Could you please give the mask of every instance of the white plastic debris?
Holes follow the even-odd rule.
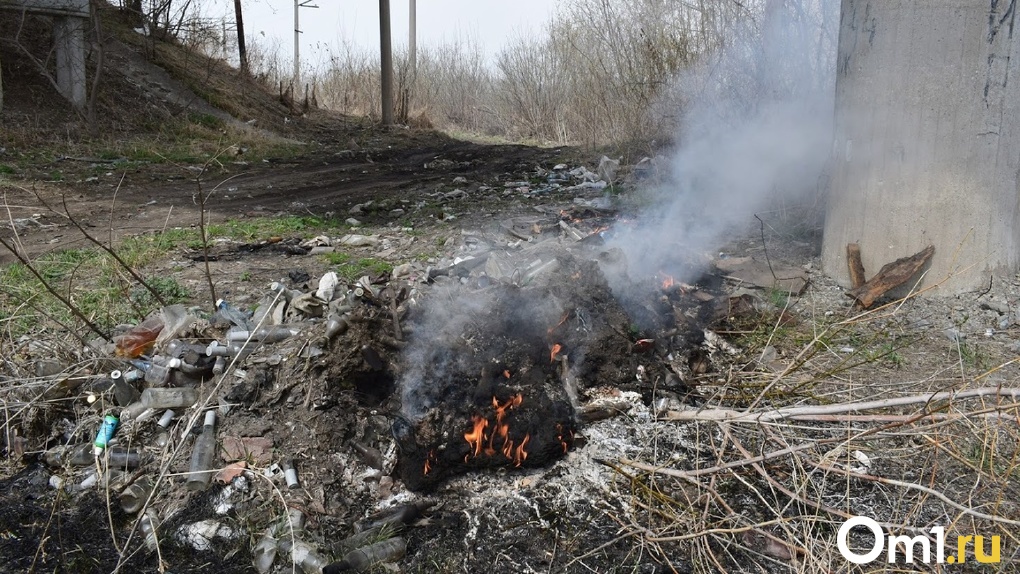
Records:
[[[211,549],[211,541],[216,538],[231,539],[236,537],[235,530],[212,519],[205,520],[185,525],[178,532],[178,539],[182,542],[188,544],[197,550],[202,551],[207,551]]]
[[[332,240],[328,236],[324,235],[320,235],[305,241],[301,243],[301,246],[306,248],[319,247],[327,247],[332,246]]]
[[[849,470],[856,473],[866,474],[871,472],[872,462],[866,454],[859,450],[853,450],[852,455],[859,465],[850,465]]]
[[[340,240],[341,244],[353,247],[373,247],[378,245],[380,241],[379,237],[375,235],[365,236],[367,235],[353,234],[344,235]]]
[[[339,284],[339,277],[335,272],[331,271],[324,274],[319,281],[317,290],[315,294],[318,299],[327,302],[331,301],[334,297],[337,285]]]

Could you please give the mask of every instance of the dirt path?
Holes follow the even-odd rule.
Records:
[[[246,162],[243,155],[208,166],[203,174],[202,166],[142,165],[120,170],[117,163],[69,159],[54,161],[64,174],[62,182],[18,182],[6,191],[6,200],[26,251],[32,257],[52,249],[84,246],[84,240],[65,218],[46,209],[42,201],[62,213],[63,198],[74,218],[106,240],[111,230],[116,240],[126,234],[142,234],[167,228],[196,226],[200,222],[197,179],[205,192],[213,191],[206,208],[211,221],[280,215],[308,215],[345,220],[352,206],[370,201],[397,209],[428,200],[433,193],[456,190],[455,177],[465,178],[459,187],[476,190],[481,184],[501,188],[503,182],[522,178],[539,166],[551,167],[567,151],[514,145],[491,146],[456,140],[433,132],[391,132],[374,135],[365,146],[346,147],[328,139],[343,139],[339,126],[324,126],[317,135],[328,141],[302,156]],[[391,216],[389,211],[358,215],[364,223],[372,224]],[[12,254],[0,252],[0,264],[14,262]],[[4,236],[13,235],[7,223]]]

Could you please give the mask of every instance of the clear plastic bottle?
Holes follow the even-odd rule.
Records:
[[[362,571],[377,563],[398,560],[406,554],[406,541],[401,537],[393,537],[347,553],[341,561],[330,565],[327,571],[332,572],[349,570],[354,571]]]
[[[253,331],[237,329],[232,329],[227,332],[226,337],[229,343],[243,343],[246,341],[256,341],[264,343],[274,343],[282,341],[295,335],[300,331],[297,328],[285,325],[273,325]]]
[[[150,552],[155,551],[158,545],[157,530],[160,526],[160,522],[154,509],[149,508],[143,515],[140,520],[140,529],[145,538],[145,545]]]
[[[152,483],[147,476],[143,476],[126,487],[119,496],[119,502],[124,511],[130,514],[136,513],[142,508],[152,492]]]
[[[271,570],[276,557],[279,545],[279,541],[274,536],[274,528],[271,527],[266,529],[262,537],[256,546],[252,549],[253,563],[257,571],[261,574],[266,574]]]
[[[212,370],[213,374],[216,376],[222,375],[226,368],[227,362],[225,356],[217,356],[214,363]]]
[[[289,302],[296,298],[301,296],[302,292],[288,288],[280,282],[273,282],[270,286],[271,291],[280,293],[282,298]]]
[[[212,467],[216,448],[215,420],[216,416],[214,410],[206,411],[202,432],[196,440],[186,481],[187,490],[200,491],[207,488],[215,471]]]
[[[304,574],[322,574],[324,567],[330,562],[321,555],[314,546],[300,539],[295,540],[291,550],[293,562],[299,565]]]
[[[184,407],[189,407],[195,404],[198,399],[198,392],[192,388],[150,388],[144,390],[141,394],[141,403],[148,409],[170,409]]]
[[[349,324],[344,316],[330,315],[326,322],[325,333],[327,339],[331,340],[337,336],[347,331],[349,327]]]
[[[93,466],[96,461],[93,444],[81,444],[74,446],[59,446],[52,448],[44,453],[43,458],[46,463],[53,467],[60,467],[66,463],[76,466]],[[124,447],[115,446],[105,449],[102,455],[102,460],[106,461],[111,468],[134,468],[140,466],[143,461],[142,453],[136,449],[129,449]]]
[[[154,387],[160,387],[164,386],[169,382],[172,371],[182,365],[181,359],[175,358],[168,359],[158,356],[152,358],[152,363],[145,374],[145,381],[150,385]]]
[[[110,379],[113,385],[115,403],[119,406],[126,406],[138,400],[140,393],[134,386],[125,380],[123,373],[119,370],[115,370],[110,373]]]
[[[242,329],[251,329],[251,325],[249,317],[246,313],[234,307],[225,301],[221,299],[217,303],[217,316],[221,317],[236,326]]]

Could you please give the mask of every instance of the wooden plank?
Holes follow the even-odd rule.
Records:
[[[910,279],[930,260],[934,253],[934,246],[929,246],[923,250],[911,256],[902,258],[886,265],[869,281],[857,288],[848,291],[847,295],[855,299],[860,307],[867,309],[879,298],[889,291],[901,285]]]
[[[851,288],[856,289],[866,283],[865,270],[862,263],[860,246],[856,243],[848,243],[846,248],[848,269],[851,283]]]

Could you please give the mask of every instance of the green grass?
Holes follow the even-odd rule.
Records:
[[[335,267],[335,272],[342,278],[349,281],[355,280],[365,275],[371,275],[382,274],[391,272],[393,268],[393,264],[383,260],[374,258],[365,258],[353,259],[349,254],[341,252],[334,252],[332,253],[323,254],[323,260],[328,264]]]
[[[158,307],[158,303],[151,293],[132,279],[113,257],[97,248],[54,251],[38,257],[31,263],[46,282],[81,310],[84,315],[102,328],[109,328],[119,323],[133,323]],[[6,339],[16,340],[20,336],[38,331],[41,325],[56,323],[71,326],[81,326],[70,310],[44,288],[41,282],[22,263],[0,267],[0,346],[6,346]],[[124,238],[116,248],[118,256],[133,269],[137,270],[168,304],[193,301],[196,296],[171,276],[161,276],[143,271],[146,267],[165,259],[170,252],[183,247],[201,248],[201,238],[198,228],[172,228],[160,232]],[[323,233],[335,234],[346,227],[342,222],[310,216],[290,216],[233,220],[207,227],[209,242],[219,238],[247,241],[261,240],[271,236],[308,237]],[[325,255],[329,264],[337,266],[338,273],[351,280],[367,274],[387,273],[393,269],[391,263],[373,258],[354,258],[342,252]],[[250,280],[250,273],[244,273],[240,280]]]
[[[346,227],[342,221],[326,219],[313,216],[287,216],[283,217],[272,217],[241,220],[230,220],[221,224],[214,224],[207,227],[207,232],[210,238],[221,237],[249,241],[267,238],[273,236],[282,236],[286,237],[301,236],[314,232],[333,231]]]

